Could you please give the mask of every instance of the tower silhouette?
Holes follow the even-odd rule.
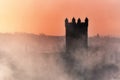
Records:
[[[66,36],[66,51],[69,52],[74,51],[78,49],[85,48],[85,50],[88,46],[88,18],[85,18],[85,22],[81,22],[81,20],[82,19],[78,18],[77,23],[74,17],[72,19],[72,22],[69,22],[67,18],[65,20]]]

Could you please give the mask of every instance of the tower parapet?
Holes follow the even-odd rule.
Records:
[[[86,48],[88,47],[88,21],[89,23],[88,17],[87,19],[86,17],[84,22],[81,22],[81,20],[79,17],[76,23],[76,19],[73,17],[71,22],[69,22],[69,21],[66,17],[65,21],[66,35],[66,50],[67,52],[77,50],[75,49]]]

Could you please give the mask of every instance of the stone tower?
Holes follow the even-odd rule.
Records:
[[[87,48],[88,46],[88,18],[86,18],[84,22],[81,22],[80,17],[77,21],[77,23],[74,17],[70,23],[66,17],[65,21],[66,35],[66,50],[67,52],[71,52],[72,50],[72,52],[79,49]]]

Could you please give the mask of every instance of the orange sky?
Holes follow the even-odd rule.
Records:
[[[64,20],[67,16],[69,20],[70,21],[72,17],[78,18],[79,16],[84,22],[84,18],[87,16],[89,19],[89,36],[92,36],[97,34],[98,33],[101,35],[105,35],[120,36],[120,0],[0,0],[0,32],[4,33],[9,32],[7,33],[14,32],[23,32],[39,34],[40,33],[44,33],[50,35],[63,35],[65,34],[64,29],[65,29],[64,24]]]

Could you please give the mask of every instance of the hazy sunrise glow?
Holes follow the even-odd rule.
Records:
[[[105,35],[120,36],[120,0],[0,0],[0,32],[4,33],[8,32],[7,33],[21,32],[32,33],[36,34],[43,33],[50,35],[63,35],[65,34],[64,29],[64,20],[67,16],[69,20],[70,21],[72,17],[75,17],[77,19],[79,16],[84,22],[84,18],[87,17],[89,18],[89,36],[92,36],[97,34],[98,33],[101,35]]]

